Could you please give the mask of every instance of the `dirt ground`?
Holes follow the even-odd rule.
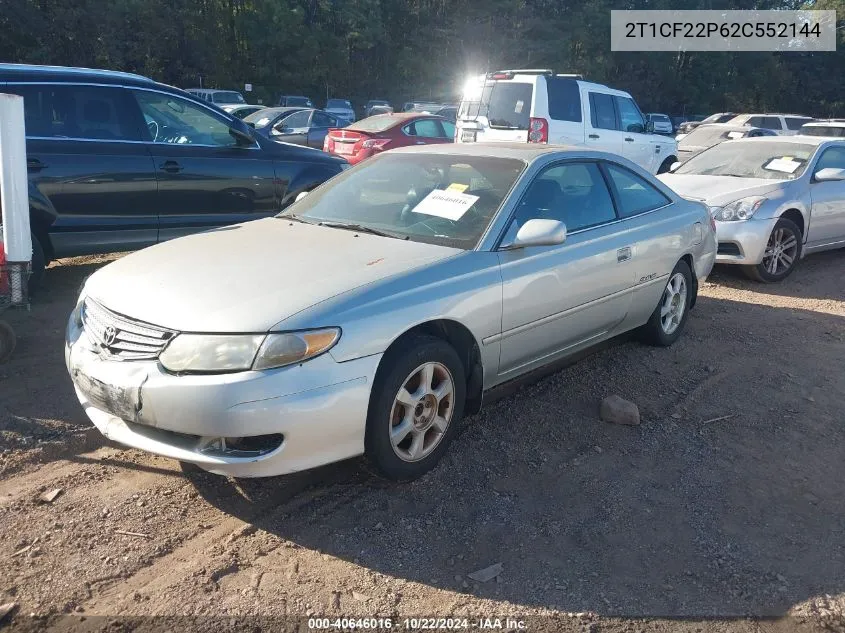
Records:
[[[466,420],[442,465],[413,484],[393,485],[374,478],[355,460],[292,476],[261,480],[230,480],[180,467],[179,463],[108,444],[91,426],[75,398],[63,362],[63,328],[82,280],[108,257],[54,262],[30,312],[6,313],[21,337],[15,355],[0,371],[0,603],[17,603],[5,625],[32,631],[50,625],[89,630],[127,630],[127,621],[164,630],[309,630],[306,616],[393,616],[399,629],[405,617],[447,615],[469,618],[468,628],[478,628],[478,618],[519,616],[528,631],[845,631],[845,250],[811,257],[782,285],[755,285],[731,271],[717,270],[705,286],[682,339],[671,349],[653,349],[623,337],[577,362],[494,393],[482,413]],[[644,423],[639,427],[613,426],[597,419],[600,400],[613,392],[638,403]],[[498,562],[503,570],[496,580],[476,582],[467,574]],[[62,492],[50,503],[38,497],[58,487]],[[145,616],[192,616],[179,621]]]

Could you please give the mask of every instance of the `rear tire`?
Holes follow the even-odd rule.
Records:
[[[393,481],[405,481],[417,478],[432,469],[446,452],[463,415],[466,392],[466,381],[464,367],[455,349],[441,338],[419,334],[410,338],[387,352],[377,373],[370,399],[365,437],[365,455],[380,475]]]
[[[675,267],[670,275],[659,302],[646,325],[642,326],[641,333],[644,341],[655,346],[667,347],[673,344],[682,334],[691,308],[694,287],[691,270],[685,260],[680,260]]]
[[[748,277],[756,281],[766,283],[773,283],[781,281],[792,273],[801,257],[803,246],[803,236],[798,226],[792,220],[785,218],[780,218],[775,226],[768,240],[763,261],[756,265],[742,266],[743,270]]]

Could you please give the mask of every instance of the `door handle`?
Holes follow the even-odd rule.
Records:
[[[184,168],[176,161],[168,160],[160,165],[159,169],[168,173],[179,173]]]
[[[625,137],[624,141],[625,140],[627,142],[633,142],[634,140],[633,138],[629,137]]]
[[[631,247],[624,247],[617,250],[617,259],[618,263],[624,262],[630,260],[632,257],[632,251]]]
[[[37,172],[48,167],[48,166],[37,159],[27,159],[27,170]]]
[[[589,138],[593,139],[597,139],[601,137],[600,136],[596,134],[591,134],[590,133]]]
[[[655,148],[655,153],[657,153],[659,154],[661,150],[661,147],[659,146]]]

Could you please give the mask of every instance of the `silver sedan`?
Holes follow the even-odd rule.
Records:
[[[292,472],[363,454],[388,478],[409,480],[429,470],[444,454],[462,416],[479,410],[485,390],[628,330],[638,329],[645,340],[667,347],[681,335],[701,281],[710,273],[715,257],[715,232],[706,206],[685,200],[627,159],[601,152],[551,146],[466,144],[403,149],[383,154],[339,175],[301,199],[277,217],[215,230],[150,247],[108,265],[89,277],[67,327],[66,362],[79,400],[96,426],[113,441],[194,464],[215,473],[239,477],[269,476]]]
[[[682,195],[701,200],[709,205],[716,221],[718,242],[717,263],[741,265],[750,278],[765,282],[777,282],[788,276],[804,255],[824,250],[845,247],[845,144],[842,140],[803,136],[785,137],[781,136],[727,141],[702,152],[660,179]]]

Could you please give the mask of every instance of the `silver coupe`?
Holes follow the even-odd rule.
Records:
[[[126,445],[195,464],[211,472],[238,477],[271,476],[300,470],[364,454],[385,477],[402,480],[420,476],[440,460],[464,415],[478,411],[485,390],[623,332],[636,329],[652,344],[668,346],[681,336],[700,283],[712,269],[717,243],[707,206],[684,199],[629,160],[600,151],[522,144],[424,146],[387,152],[329,180],[276,217],[223,228],[157,245],[113,262],[90,276],[67,325],[66,362],[82,407],[105,436]]]

